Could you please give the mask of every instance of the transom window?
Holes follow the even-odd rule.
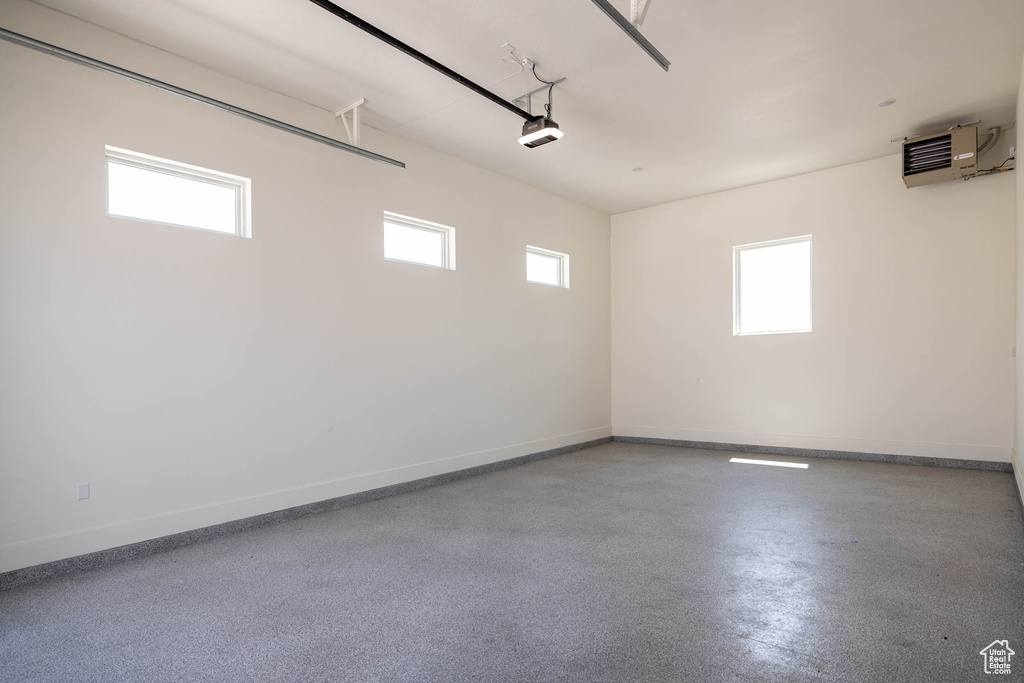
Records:
[[[455,229],[450,227],[388,212],[384,212],[384,259],[455,270]]]
[[[527,245],[527,282],[569,288],[569,256],[566,254]]]
[[[166,225],[231,234],[243,237],[251,237],[250,210],[250,179],[118,148],[106,146],[108,176],[107,213],[111,216]]]
[[[734,247],[734,335],[747,335],[804,332],[811,332],[811,235],[797,237]]]

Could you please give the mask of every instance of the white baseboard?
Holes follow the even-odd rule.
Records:
[[[610,437],[613,431],[610,426],[598,428],[405,466],[392,468],[233,500],[54,535],[0,546],[0,573],[148,540],[298,506],[389,486],[550,450]]]
[[[1011,461],[1011,446],[1001,446],[901,441],[781,434],[700,430],[644,426],[612,425],[613,436],[654,438],[684,441],[708,442],[798,448],[821,450],[957,459],[1007,463]]]

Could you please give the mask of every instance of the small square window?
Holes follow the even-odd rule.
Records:
[[[386,260],[397,261],[455,270],[455,232],[454,228],[391,213],[384,212],[384,256]]]
[[[734,247],[734,335],[746,335],[803,332],[811,332],[811,235]]]
[[[250,212],[250,179],[117,148],[106,146],[108,176],[107,212],[110,216],[179,227],[225,233],[245,237],[251,237]]]
[[[566,254],[527,245],[527,271],[526,278],[528,282],[569,288],[569,256]]]

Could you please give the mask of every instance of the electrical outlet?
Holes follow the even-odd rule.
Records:
[[[77,499],[81,500],[90,498],[90,487],[89,483],[86,483],[77,485]]]
[[[1015,158],[1015,146],[1010,146],[1009,151],[1009,157],[1014,158]]]
[[[701,377],[697,376],[699,377],[696,377],[696,384],[700,385],[702,382]]]

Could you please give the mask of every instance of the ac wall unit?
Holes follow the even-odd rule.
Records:
[[[903,178],[907,188],[975,176],[977,169],[977,130],[975,126],[964,126],[948,131],[914,138],[903,143]]]

